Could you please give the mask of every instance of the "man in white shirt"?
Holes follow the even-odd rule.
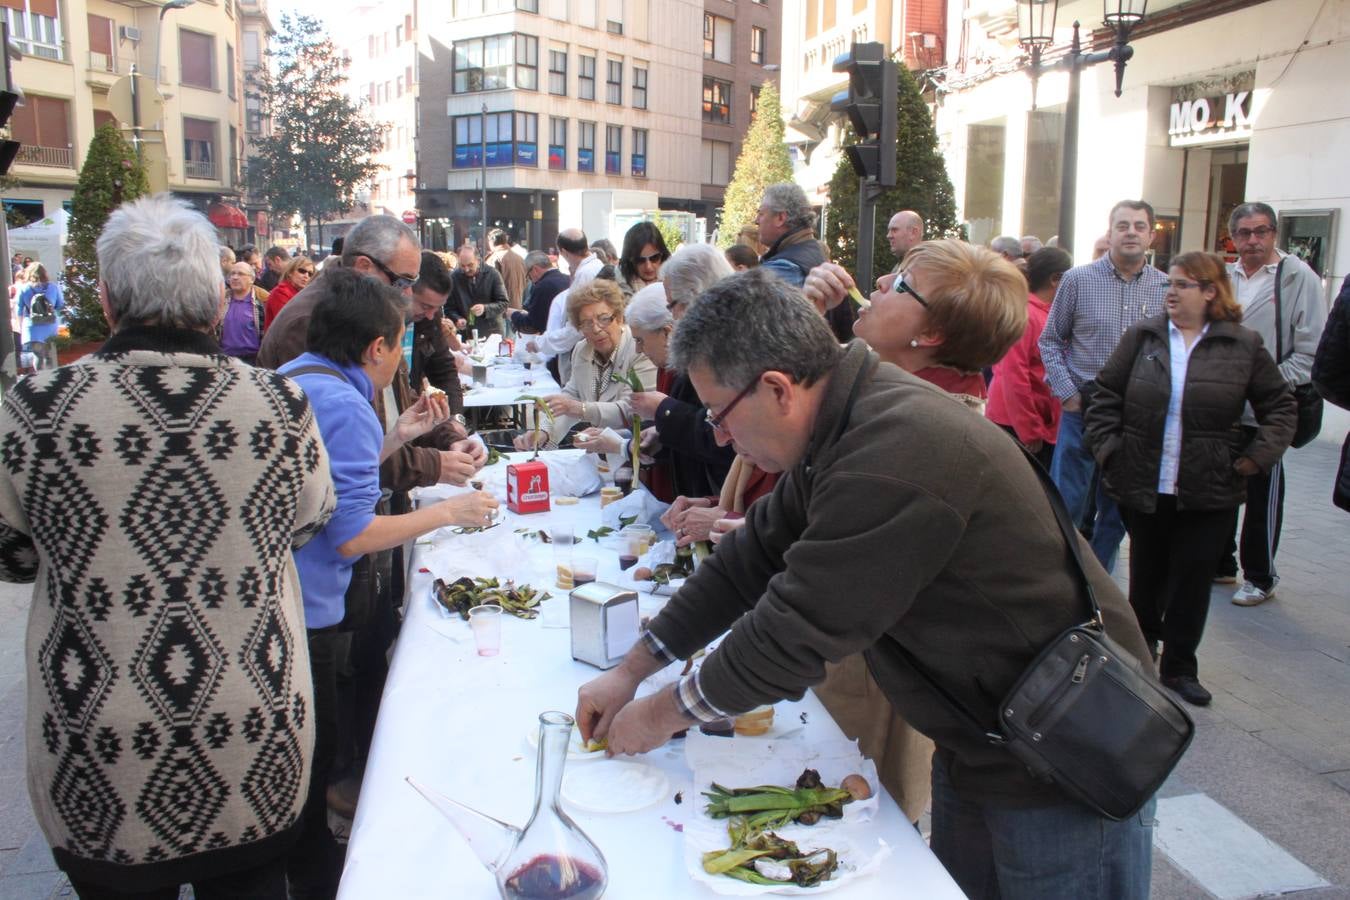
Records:
[[[1244,311],[1242,325],[1258,332],[1291,388],[1310,383],[1312,364],[1327,315],[1321,277],[1299,258],[1277,249],[1278,221],[1273,207],[1257,201],[1238,205],[1230,215],[1229,230],[1240,259],[1228,267],[1237,301]],[[1217,581],[1235,580],[1234,549],[1239,549],[1244,582],[1231,599],[1238,606],[1256,606],[1273,597],[1278,577],[1274,560],[1281,530],[1285,489],[1282,462],[1277,462],[1270,470],[1247,479],[1247,500],[1239,542],[1230,541],[1228,551],[1220,560]],[[1255,420],[1249,406],[1241,420],[1244,431],[1255,432]],[[1276,297],[1277,280],[1279,305],[1277,322]]]
[[[557,370],[554,374],[560,385],[566,385],[571,373],[571,351],[583,337],[566,319],[566,301],[571,289],[578,288],[592,281],[603,267],[603,263],[590,250],[589,243],[583,230],[573,228],[560,232],[557,239],[558,254],[567,264],[572,275],[568,291],[559,292],[550,308],[547,332],[530,340],[526,346],[527,351],[542,353],[548,360],[557,359]]]

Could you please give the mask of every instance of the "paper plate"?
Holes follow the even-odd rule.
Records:
[[[583,746],[579,731],[573,727],[569,740],[566,757],[570,761],[606,759],[604,750],[586,751]],[[539,727],[536,723],[531,725],[525,736],[528,744],[532,750],[537,750],[539,741]]]
[[[634,762],[607,760],[605,764],[579,768],[565,775],[561,788],[562,797],[570,805],[582,810],[599,813],[623,813],[636,811],[662,801],[669,794],[669,780],[662,771],[650,765]]]

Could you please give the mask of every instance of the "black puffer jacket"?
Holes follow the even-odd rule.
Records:
[[[1197,510],[1235,508],[1246,499],[1245,477],[1234,470],[1233,463],[1244,455],[1265,472],[1280,458],[1292,439],[1296,421],[1296,402],[1257,333],[1231,322],[1214,321],[1191,351],[1181,409],[1182,432],[1177,485],[1178,507]],[[1166,418],[1171,391],[1171,366],[1167,316],[1145,319],[1128,330],[1096,379],[1099,388],[1085,416],[1085,439],[1101,467],[1106,492],[1124,506],[1147,513],[1155,511]],[[1259,425],[1255,438],[1247,442],[1239,425],[1246,401],[1252,403]]]
[[[1350,278],[1346,278],[1340,293],[1326,322],[1312,368],[1312,382],[1318,391],[1327,401],[1343,408],[1350,409]]]

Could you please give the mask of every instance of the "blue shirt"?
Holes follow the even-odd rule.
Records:
[[[61,320],[60,311],[64,306],[63,294],[59,286],[54,280],[45,284],[30,284],[24,287],[18,296],[19,316],[29,320],[29,341],[46,343],[58,332]],[[34,297],[43,292],[57,314],[54,322],[44,324],[32,323],[31,318],[32,304]]]
[[[338,364],[322,356],[307,352],[278,369],[281,374],[313,365],[340,371],[344,379],[321,373],[299,375],[294,378],[308,398],[328,454],[331,476],[337,495],[337,508],[328,523],[315,537],[294,553],[303,599],[306,628],[319,629],[338,624],[345,614],[345,597],[356,558],[344,556],[337,548],[361,533],[373,521],[380,496],[379,461],[385,435],[372,406],[373,384],[360,367]]]

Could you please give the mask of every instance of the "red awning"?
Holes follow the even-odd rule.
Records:
[[[228,204],[218,202],[211,205],[208,210],[208,220],[218,228],[233,229],[247,229],[249,224],[247,218],[239,208]]]

